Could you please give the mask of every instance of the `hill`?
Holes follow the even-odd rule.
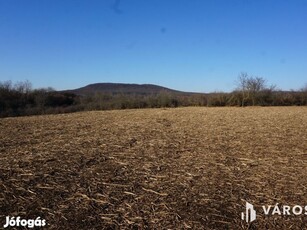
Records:
[[[156,95],[162,92],[170,93],[175,94],[190,94],[185,92],[175,90],[160,86],[151,84],[135,84],[113,83],[96,83],[94,84],[90,84],[84,87],[79,88],[71,90],[67,90],[64,92],[68,92],[73,93],[77,95],[89,95],[97,93],[106,93],[116,95],[116,94],[129,95]]]

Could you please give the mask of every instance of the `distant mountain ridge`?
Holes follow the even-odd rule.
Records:
[[[86,86],[79,88],[71,90],[65,90],[65,92],[68,92],[73,93],[79,95],[89,95],[99,93],[114,94],[133,95],[131,94],[140,95],[156,95],[163,92],[175,94],[186,94],[186,92],[179,91],[156,85],[152,84],[136,84],[116,83],[97,83],[93,84],[90,84]]]

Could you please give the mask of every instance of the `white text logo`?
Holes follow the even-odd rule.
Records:
[[[272,216],[276,215],[283,216],[294,216],[307,215],[307,206],[296,205],[292,206],[287,205],[283,205],[275,204],[277,205],[272,205],[262,206],[263,214],[266,216]],[[255,210],[253,205],[247,202],[246,203],[246,211],[241,213],[241,219],[246,221],[248,223],[252,222],[257,219],[256,218],[256,210]]]
[[[35,218],[37,219],[22,219],[19,217],[11,217],[7,216],[5,225],[3,225],[4,228],[11,227],[26,227],[31,228],[38,227],[42,227],[46,225],[46,220],[42,219],[40,219],[40,217]]]

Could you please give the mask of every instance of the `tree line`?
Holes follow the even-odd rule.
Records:
[[[190,106],[287,106],[293,105],[300,106],[307,105],[307,83],[302,89],[295,91],[286,91],[278,90],[275,85],[268,86],[264,78],[256,76],[251,76],[246,73],[241,73],[238,77],[236,89],[229,93],[222,92],[218,92],[206,94],[196,93],[171,93],[167,91],[156,94],[145,95],[117,93],[118,94],[108,93],[97,93],[90,95],[81,96],[68,92],[58,92],[51,88],[33,89],[30,81],[18,82],[14,84],[10,81],[0,82],[0,117],[48,114],[76,112],[80,111],[119,109],[148,108],[173,107]]]
[[[14,84],[10,81],[6,81],[4,82],[0,82],[0,117],[17,116],[30,115],[34,115],[65,112],[68,107],[74,107],[74,105],[77,105],[77,95],[69,93],[62,93],[58,92],[51,88],[32,89],[32,85],[29,81],[19,82]]]

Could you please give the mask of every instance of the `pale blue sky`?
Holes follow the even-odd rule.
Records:
[[[19,81],[27,79],[32,82],[34,87],[53,87],[57,89],[71,89],[98,82],[150,83],[185,91],[209,92],[217,90],[230,91],[235,88],[235,81],[241,71],[266,78],[271,83],[283,89],[300,89],[307,81],[307,0],[283,0],[285,1],[266,0],[120,0],[0,0],[0,81],[8,80]]]

